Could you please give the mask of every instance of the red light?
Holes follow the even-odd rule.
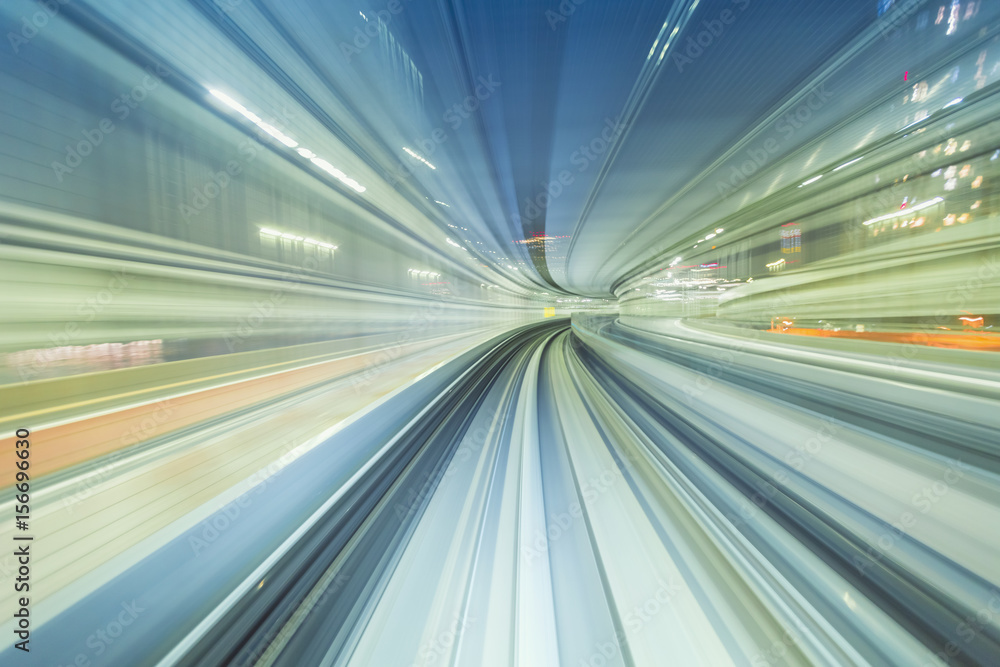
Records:
[[[904,74],[904,82],[908,81],[908,71],[905,71]]]

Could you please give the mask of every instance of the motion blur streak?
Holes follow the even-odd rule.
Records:
[[[4,0],[0,15],[0,489],[0,665],[181,665],[437,667],[446,666],[1000,665],[1000,198],[1000,4],[994,0],[162,0]]]

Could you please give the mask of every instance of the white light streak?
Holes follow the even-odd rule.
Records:
[[[932,199],[902,210],[865,221],[862,224],[866,226],[878,222],[908,215],[913,212],[918,211],[944,201],[942,197],[939,196]]]

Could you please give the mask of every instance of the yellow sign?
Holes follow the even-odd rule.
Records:
[[[555,307],[545,307],[544,310],[544,317],[551,317],[555,316]]]

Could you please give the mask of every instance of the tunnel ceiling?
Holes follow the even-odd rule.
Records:
[[[482,276],[497,272],[532,290],[603,296],[638,267],[674,251],[676,245],[702,229],[692,219],[718,201],[732,167],[724,159],[735,151],[762,150],[744,142],[787,103],[812,92],[818,108],[826,102],[822,81],[833,70],[869,76],[870,60],[850,57],[883,38],[877,26],[879,4],[874,0],[843,0],[832,4],[784,0],[679,0],[675,2],[587,0],[325,2],[318,0],[191,0],[191,16],[177,17],[178,28],[203,44],[197,66],[203,86],[226,86],[276,111],[287,94],[410,201],[419,201],[441,232],[430,242],[459,247]],[[827,120],[813,123],[810,132],[777,137],[782,145],[759,161],[774,160],[819,137],[839,119],[831,112]],[[148,34],[160,56],[180,64],[193,57],[163,23]],[[96,10],[135,36],[144,31],[127,19],[126,2],[111,0]],[[300,119],[289,124],[304,134]],[[800,174],[781,175],[790,184]]]
[[[479,107],[454,133],[468,131],[470,149],[453,155],[455,170],[439,169],[427,183],[429,189],[447,181],[448,189],[463,193],[489,191],[492,196],[472,214],[487,224],[493,237],[503,242],[528,240],[530,264],[546,282],[570,292],[592,295],[606,293],[648,237],[630,235],[801,84],[873,21],[876,3],[866,0],[821,4],[782,0],[765,2],[613,2],[564,0],[560,2],[444,2],[431,5],[404,3],[398,14],[380,14],[423,76],[423,120],[449,133],[469,108]],[[666,236],[675,224],[668,209],[650,233]],[[444,154],[457,147],[450,137],[433,149]],[[346,17],[363,29],[365,21],[360,12]],[[551,241],[530,242],[542,234]]]
[[[554,238],[543,245],[551,252],[532,253],[533,266],[548,281],[568,291],[585,294],[605,293],[649,238],[629,236],[799,86],[873,20],[876,4],[867,0],[840,3],[764,2],[569,2],[442,3],[432,13],[413,5],[400,14],[407,27],[404,38],[427,82],[424,112],[433,123],[462,96],[460,82],[496,81],[500,84],[482,104],[481,121],[474,126],[479,149],[465,158],[489,164],[490,183],[463,169],[442,177],[456,180],[456,188],[469,191],[486,186],[496,194],[496,204],[478,212],[499,238],[531,239],[534,234]],[[668,209],[649,233],[666,236],[675,224]]]

